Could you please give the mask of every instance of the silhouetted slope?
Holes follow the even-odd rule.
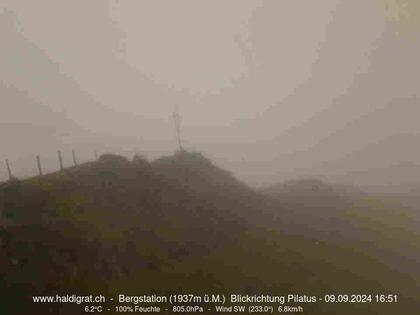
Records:
[[[1,188],[1,211],[8,224],[1,232],[7,256],[3,256],[5,276],[9,284],[18,282],[13,271],[27,265],[33,270],[41,273],[44,267],[36,262],[48,262],[54,265],[34,290],[40,293],[68,290],[69,286],[77,290],[108,287],[107,281],[122,281],[121,289],[142,289],[148,292],[157,287],[168,291],[176,282],[154,282],[148,272],[164,274],[164,268],[172,268],[176,261],[205,256],[221,247],[236,243],[247,223],[240,216],[216,207],[218,195],[212,195],[213,200],[206,194],[201,195],[182,185],[183,177],[171,182],[168,178],[170,171],[140,159],[131,162],[120,156],[104,155],[96,162],[85,164],[52,174],[27,180],[3,184]],[[206,188],[207,178],[198,176],[194,172],[196,165],[191,164],[189,178],[204,191],[211,192],[211,188]],[[139,272],[149,280],[138,286],[127,286],[125,281],[131,281],[132,275]],[[201,163],[215,170],[206,159],[200,157],[199,166],[204,172],[208,171]],[[188,166],[180,162],[179,167],[188,172]],[[35,262],[30,258],[35,251],[38,257]],[[180,159],[187,159],[191,156],[186,153]],[[180,156],[176,156],[172,158],[176,164]],[[196,282],[193,287],[197,287],[202,282]],[[23,281],[30,284],[30,277]],[[33,290],[26,287],[28,294]],[[95,269],[92,274],[92,261]],[[15,292],[11,287],[8,292]],[[12,260],[18,261],[16,266]],[[22,289],[19,285],[17,291]]]
[[[281,204],[252,190],[225,171],[218,168],[200,154],[181,151],[171,157],[161,158],[151,163],[138,157],[131,161],[121,156],[105,155],[96,161],[44,176],[2,184],[0,188],[0,209],[2,216],[0,234],[2,255],[0,259],[1,275],[0,290],[7,303],[2,304],[9,313],[23,314],[36,309],[58,314],[59,304],[35,305],[31,303],[31,295],[51,294],[102,294],[113,296],[119,293],[139,294],[152,293],[193,293],[306,294],[388,292],[400,293],[400,308],[414,305],[417,292],[416,283],[408,274],[392,273],[392,268],[378,260],[378,255],[370,253],[350,242],[329,241],[301,230],[293,233],[287,230],[283,214],[291,204]],[[396,310],[395,306],[365,305],[336,305],[318,304],[304,306],[312,314],[338,313],[353,314],[359,307],[366,314],[390,314]],[[61,307],[60,314],[81,314],[81,308],[66,305]],[[311,224],[311,219],[300,216],[301,224]]]
[[[172,157],[163,157],[153,162],[153,166],[163,180],[168,183],[184,189],[200,199],[200,202],[212,204],[219,211],[225,214],[229,213],[235,217],[238,221],[251,221],[256,224],[261,222],[260,218],[261,214],[265,212],[265,199],[249,187],[235,178],[232,174],[225,170],[218,168],[214,164],[199,153],[188,153],[184,151],[179,151]]]

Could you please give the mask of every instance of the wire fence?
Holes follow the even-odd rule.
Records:
[[[61,150],[58,150],[56,154],[57,154],[57,162],[58,168],[52,170],[49,166],[46,172],[43,166],[43,161],[40,155],[36,155],[35,158],[34,164],[36,167],[37,173],[31,175],[34,176],[41,176],[45,174],[50,173],[57,171],[64,170],[65,168],[63,161],[63,155]],[[4,161],[7,174],[8,181],[16,180],[18,177],[14,173],[13,165],[9,159],[5,159]],[[75,150],[72,148],[71,153],[72,164],[68,167],[76,166],[79,164],[77,155]],[[94,150],[94,156],[95,160],[98,160],[98,152]],[[24,177],[32,177],[28,175]]]

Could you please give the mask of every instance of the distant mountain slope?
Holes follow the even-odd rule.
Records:
[[[265,183],[270,182],[274,183],[288,179],[306,177],[315,177],[336,182],[352,182],[357,185],[385,185],[391,181],[396,185],[405,181],[420,182],[419,164],[420,156],[420,150],[417,144],[420,140],[420,128],[415,117],[420,117],[420,103],[418,99],[412,98],[396,100],[361,116],[355,118],[317,139],[312,138],[321,131],[330,119],[334,119],[340,112],[340,107],[330,109],[319,114],[310,121],[285,133],[279,137],[269,142],[256,143],[255,152],[265,152],[261,145],[270,145],[272,149],[280,152],[275,158],[262,162],[244,162],[245,167],[249,164],[248,170],[243,170],[243,174],[253,172],[256,179],[259,173],[264,174]],[[314,140],[312,143],[289,151],[286,144],[292,140],[300,143],[299,139]],[[397,170],[394,166],[405,163],[406,169]],[[244,166],[239,165],[237,169],[239,174]],[[408,164],[412,165],[411,172]]]
[[[353,187],[328,184],[317,179],[304,179],[291,181],[262,188],[261,192],[269,196],[281,211],[277,213],[288,224],[282,224],[282,230],[291,233],[310,236],[322,241],[350,247],[381,259],[382,263],[397,269],[403,266],[404,270],[414,275],[417,268],[415,261],[420,258],[419,254],[420,248],[419,244],[420,236],[418,230],[420,219],[417,209],[409,207],[411,201],[410,197],[402,194],[380,194],[373,195]],[[415,276],[412,280],[419,283],[420,277]]]
[[[336,313],[338,309],[341,314],[392,314],[397,309],[411,309],[418,301],[418,282],[409,268],[406,274],[392,272],[394,267],[379,260],[382,256],[376,252],[365,252],[366,248],[358,243],[336,238],[330,239],[302,230],[294,232],[287,228],[287,215],[293,213],[292,205],[265,196],[252,190],[199,154],[181,151],[170,157],[166,157],[150,162],[138,157],[131,161],[117,155],[103,155],[98,161],[84,164],[55,173],[22,181],[3,183],[0,187],[0,205],[1,219],[0,293],[7,300],[2,306],[10,313],[22,314],[30,309],[63,314],[77,314],[82,312],[77,306],[35,305],[30,302],[32,295],[47,295],[70,292],[81,294],[99,293],[111,296],[121,293],[134,294],[188,292],[205,294],[211,292],[230,294],[308,294],[378,292],[392,290],[400,295],[400,303],[396,305],[331,305],[324,303],[304,306],[312,314]],[[311,224],[313,218],[296,215],[301,225]],[[373,241],[382,245],[380,234],[374,234],[378,238]],[[327,186],[320,184],[320,191],[329,191]],[[328,193],[323,198],[334,198],[334,194]],[[311,181],[305,187],[313,186]]]

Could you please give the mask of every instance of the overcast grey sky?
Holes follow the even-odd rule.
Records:
[[[173,128],[168,118],[177,104],[182,116],[182,133],[187,147],[203,151],[219,163],[250,183],[260,183],[298,176],[325,176],[332,179],[369,182],[382,183],[376,174],[372,180],[349,174],[362,173],[376,165],[384,168],[401,163],[419,163],[419,151],[395,150],[395,143],[387,144],[392,157],[372,158],[372,148],[396,137],[417,141],[420,129],[412,117],[419,113],[420,74],[418,59],[420,52],[419,28],[420,8],[417,0],[327,1],[59,1],[2,1],[0,7],[2,49],[0,78],[3,97],[0,119],[3,144],[12,130],[17,140],[4,146],[5,155],[12,160],[25,159],[37,151],[47,156],[54,153],[57,147],[78,146],[79,151],[87,156],[89,150],[111,148],[131,153],[136,150],[152,156],[171,151],[175,148]],[[362,152],[358,157],[348,158],[356,152]]]

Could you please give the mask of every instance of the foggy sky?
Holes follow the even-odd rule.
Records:
[[[26,176],[34,172],[33,155],[42,154],[47,168],[56,169],[55,151],[76,148],[82,160],[92,159],[93,151],[112,151],[128,155],[138,152],[151,157],[172,152],[177,147],[170,116],[176,104],[182,116],[182,136],[186,148],[201,151],[251,184],[265,184],[296,177],[314,176],[334,181],[381,185],[420,181],[420,125],[417,121],[420,113],[419,30],[420,6],[417,0],[333,1],[53,1],[0,1],[1,46],[0,53],[0,90],[2,97],[0,112],[1,160],[7,158],[12,161],[18,175]],[[0,179],[6,179],[5,169],[0,167]]]

